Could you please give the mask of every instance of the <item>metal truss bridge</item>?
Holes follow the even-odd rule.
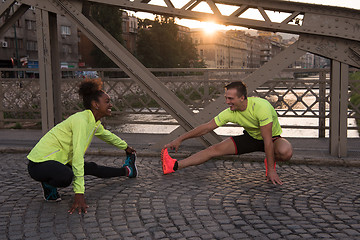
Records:
[[[154,5],[148,0],[25,0],[3,0],[0,6],[0,16],[5,17],[5,21],[0,27],[0,37],[31,7],[35,7],[38,45],[41,98],[42,124],[44,132],[62,119],[57,109],[60,109],[60,73],[57,20],[56,15],[61,14],[67,18],[120,68],[162,107],[177,120],[180,126],[169,135],[164,141],[168,141],[183,133],[214,117],[213,113],[220,111],[226,107],[222,97],[209,104],[200,112],[195,114],[182,102],[130,53],[93,19],[89,14],[89,5],[99,3],[127,10],[146,12],[168,16],[205,21],[214,21],[220,24],[245,27],[264,31],[290,33],[299,35],[299,40],[276,56],[270,61],[244,79],[250,93],[307,52],[322,56],[331,59],[330,128],[330,144],[329,149],[332,156],[344,157],[347,153],[347,120],[349,67],[360,68],[360,10],[276,0],[194,0],[181,1],[185,4],[176,8],[171,0],[165,0],[163,5]],[[255,9],[262,15],[262,20],[243,18],[242,14],[249,9]],[[280,22],[273,22],[269,16],[267,11],[274,11],[287,14],[287,18]],[[221,139],[213,132],[202,137],[202,141],[207,145],[216,143]],[[195,10],[197,5],[206,3],[213,13],[199,12]],[[218,9],[220,5],[231,6],[234,10],[231,14],[225,15]],[[10,9],[15,3],[20,5],[14,13],[10,14]]]

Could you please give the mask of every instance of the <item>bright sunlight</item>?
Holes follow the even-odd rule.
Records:
[[[217,31],[225,28],[223,27],[225,26],[217,24],[213,22],[201,22],[201,24],[200,24],[202,29],[208,34],[212,34]]]
[[[217,31],[219,30],[223,30],[227,29],[227,26],[222,25],[214,23],[215,22],[202,22],[194,20],[182,19],[180,20],[178,20],[177,23],[178,24],[186,26],[191,26],[191,28],[197,28],[202,29],[208,34],[212,34]]]

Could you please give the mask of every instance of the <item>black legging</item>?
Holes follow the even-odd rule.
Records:
[[[40,182],[44,182],[52,186],[57,187],[66,187],[70,185],[73,179],[74,174],[70,165],[65,165],[59,162],[52,160],[41,162],[42,163],[35,163],[29,160],[28,167],[28,171],[31,177],[35,180]],[[100,166],[93,162],[84,162],[84,175],[90,175],[95,176],[101,178],[108,178],[122,176],[127,176],[127,171],[125,167],[118,168],[110,167]]]

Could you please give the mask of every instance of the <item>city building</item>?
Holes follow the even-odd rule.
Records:
[[[246,68],[247,62],[247,44],[244,38],[240,38],[222,31],[215,31],[217,32],[208,33],[202,30],[191,30],[191,37],[198,51],[199,57],[204,60],[208,68]]]
[[[191,30],[191,36],[196,46],[199,55],[205,62],[208,68],[258,68],[267,62],[284,49],[281,36],[270,33],[268,35],[263,32],[261,36],[252,36],[244,31],[235,30],[223,31],[218,31],[210,33],[202,30]]]
[[[260,63],[261,67],[263,65],[270,60],[284,49],[283,45],[279,42],[270,40],[268,39],[260,38],[261,43],[260,56]]]
[[[136,51],[136,42],[138,30],[138,20],[135,16],[131,15],[131,17],[128,13],[124,11],[122,14],[122,35],[124,43],[123,44],[130,52],[134,54]]]
[[[5,34],[1,36],[0,43],[0,66],[5,67],[21,67],[38,68],[38,47],[36,29],[37,25],[36,23],[35,8],[31,7]],[[58,16],[57,20],[58,26],[58,33],[61,67],[64,68],[73,68],[78,66],[78,39],[77,28],[64,17]],[[5,14],[0,20],[2,25],[5,21]],[[16,9],[18,5],[14,5]]]
[[[330,59],[329,59],[316,55],[307,52],[307,53],[303,55],[300,59],[295,62],[295,67],[298,68],[306,69],[319,68],[323,68],[330,67]]]
[[[261,52],[263,43],[261,39],[260,38],[248,35],[245,35],[245,37],[247,44],[247,53],[248,51],[247,58],[247,67],[250,68],[259,68],[261,65]]]

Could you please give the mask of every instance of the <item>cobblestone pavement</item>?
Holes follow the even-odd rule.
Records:
[[[60,189],[63,200],[58,203],[47,203],[42,200],[42,191],[40,186],[27,175],[25,154],[3,153],[0,157],[0,204],[0,239],[7,239],[360,239],[360,168],[302,165],[278,165],[278,171],[284,183],[281,187],[265,182],[263,163],[257,162],[245,162],[229,160],[213,160],[197,167],[191,167],[169,175],[161,175],[160,158],[146,157],[138,158],[139,178],[133,179],[124,178],[102,179],[86,177],[86,195],[89,208],[87,214],[80,215],[76,214],[70,215],[66,212],[71,205],[73,196],[71,187]],[[86,161],[95,161],[109,166],[122,165],[124,156],[116,159],[112,156],[92,156],[86,156]]]

